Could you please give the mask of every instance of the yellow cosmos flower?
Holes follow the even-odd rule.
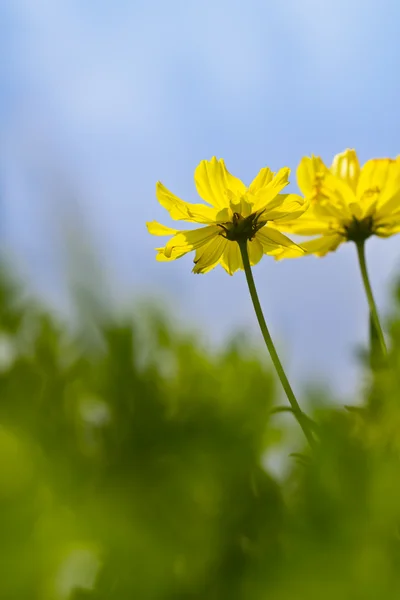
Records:
[[[310,207],[306,214],[292,222],[286,221],[284,231],[302,235],[318,235],[319,237],[301,244],[307,253],[322,256],[336,249],[343,242],[352,241],[359,245],[372,235],[387,237],[400,232],[400,156],[396,159],[383,158],[369,160],[361,169],[355,150],[348,149],[334,157],[332,164],[328,169],[319,157],[306,157],[301,160],[297,172],[297,179],[300,190],[310,202]],[[289,249],[283,249],[277,258],[288,258],[298,256]]]
[[[171,261],[179,258],[191,251],[195,250],[193,273],[206,273],[219,264],[231,275],[243,266],[239,243],[247,240],[247,248],[251,265],[258,263],[264,254],[276,255],[284,248],[289,249],[294,255],[303,253],[302,249],[279,231],[280,227],[287,221],[291,221],[303,214],[307,207],[307,203],[301,196],[293,194],[279,194],[288,183],[289,169],[284,167],[275,174],[267,167],[262,169],[248,188],[240,180],[229,173],[223,160],[214,157],[209,161],[203,160],[196,169],[194,179],[198,194],[208,205],[187,203],[170,192],[162,183],[158,182],[156,188],[156,195],[161,205],[167,209],[172,219],[201,224],[203,227],[191,230],[179,230],[170,228],[153,221],[147,224],[149,232],[154,235],[164,236],[173,235],[164,247],[157,249],[157,261]]]

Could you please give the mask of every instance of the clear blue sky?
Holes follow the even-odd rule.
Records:
[[[2,238],[18,259],[21,271],[47,296],[60,303],[65,293],[62,253],[71,232],[85,229],[95,245],[111,283],[124,300],[149,292],[177,307],[178,318],[202,327],[205,339],[220,341],[239,326],[257,332],[242,273],[230,278],[220,267],[204,277],[191,274],[191,256],[167,265],[154,262],[155,239],[146,234],[145,220],[157,219],[169,225],[168,217],[154,199],[155,182],[159,179],[182,198],[196,202],[193,172],[199,161],[214,155],[225,158],[229,169],[248,183],[263,165],[277,169],[285,164],[293,169],[293,191],[296,187],[294,173],[301,156],[315,152],[327,160],[347,147],[356,147],[362,162],[373,156],[394,156],[400,153],[400,41],[400,4],[395,0],[325,0],[239,1],[228,0],[144,1],[113,0],[3,0],[0,7],[0,142]],[[277,263],[266,257],[254,270],[265,312],[292,376],[303,381],[310,373],[323,375],[338,389],[348,389],[354,379],[355,348],[365,341],[367,310],[351,245],[324,259],[311,258]],[[375,240],[368,242],[368,257],[377,299],[382,310],[390,304],[390,282],[399,265],[400,237],[385,241]]]

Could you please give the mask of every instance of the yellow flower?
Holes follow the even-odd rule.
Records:
[[[156,195],[161,205],[167,209],[172,219],[201,224],[203,227],[191,230],[178,230],[163,226],[155,221],[146,224],[151,234],[162,236],[173,235],[164,247],[157,249],[157,261],[170,261],[181,257],[191,251],[195,250],[193,273],[206,273],[220,263],[230,275],[243,267],[239,243],[246,240],[251,265],[258,263],[264,253],[273,255],[286,247],[294,253],[303,253],[300,247],[283,235],[277,228],[288,219],[292,220],[303,214],[307,207],[303,198],[294,194],[279,194],[288,183],[289,169],[284,167],[275,174],[267,167],[262,169],[248,188],[240,180],[229,173],[223,160],[214,157],[209,161],[202,161],[196,169],[194,177],[197,193],[209,204],[190,204],[178,198],[158,182],[156,186]],[[274,228],[269,227],[268,223],[274,223]]]
[[[297,171],[297,180],[300,189],[310,203],[310,207],[306,214],[293,222],[286,221],[284,231],[302,235],[319,235],[319,237],[301,244],[306,253],[321,256],[335,250],[342,242],[351,241],[360,244],[373,235],[387,237],[400,232],[400,156],[396,159],[383,158],[368,160],[361,169],[355,150],[349,149],[335,156],[330,168],[326,167],[321,158],[313,156],[302,158]],[[289,249],[283,249],[276,258],[288,258],[297,256]]]

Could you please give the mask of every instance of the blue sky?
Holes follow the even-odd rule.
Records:
[[[154,262],[154,239],[147,234],[144,221],[156,219],[168,224],[168,215],[158,206],[154,195],[155,181],[160,180],[181,197],[196,202],[193,173],[200,159],[223,156],[230,170],[248,183],[263,166],[292,168],[292,190],[296,190],[295,170],[301,156],[315,152],[327,160],[347,147],[356,147],[362,162],[373,156],[394,156],[400,153],[399,35],[400,9],[397,0],[336,0],[232,1],[226,0],[181,1],[75,0],[3,0],[0,7],[0,142],[3,242],[18,261],[20,272],[52,302],[63,304],[66,294],[64,248],[81,234],[94,245],[115,297],[126,304],[130,298],[151,294],[176,309],[177,319],[201,327],[205,341],[219,342],[239,327],[258,333],[242,273],[230,278],[219,268],[204,277],[191,274],[191,256],[167,265]],[[266,315],[292,377],[298,380],[325,378],[338,390],[350,390],[354,382],[356,346],[366,341],[367,310],[353,248],[348,246],[322,260],[313,258],[277,263],[267,257],[253,270]],[[399,266],[400,238],[368,241],[368,258],[377,299],[382,311],[390,305],[391,281]]]

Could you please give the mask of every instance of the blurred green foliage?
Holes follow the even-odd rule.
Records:
[[[21,305],[19,290],[2,274],[0,294],[0,597],[9,600],[107,599],[173,600],[196,599],[296,600],[397,598],[400,591],[400,317],[395,315],[390,326],[392,348],[389,365],[365,358],[365,397],[361,407],[329,406],[324,398],[314,412],[320,444],[312,457],[299,434],[293,441],[300,456],[287,459],[286,466],[267,473],[273,451],[278,446],[286,457],[290,451],[285,445],[286,424],[271,412],[279,392],[265,362],[240,338],[218,353],[205,353],[195,336],[179,333],[156,313],[141,312],[133,322],[101,314],[91,331],[96,333],[88,343],[86,332],[71,332],[57,319],[31,303]],[[298,434],[295,422],[289,434]]]

